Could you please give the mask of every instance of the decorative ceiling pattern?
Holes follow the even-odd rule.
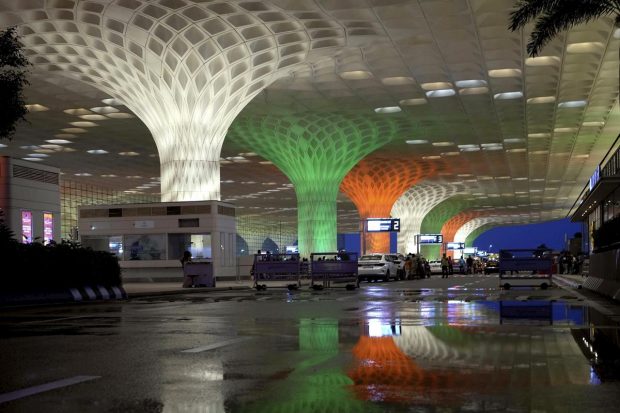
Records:
[[[274,0],[270,1],[108,0],[2,0],[0,11],[0,28],[17,26],[32,65],[31,86],[27,91],[30,125],[21,125],[13,141],[0,144],[0,153],[61,167],[64,178],[138,194],[161,194],[163,200],[221,198],[236,203],[239,215],[276,215],[284,225],[297,226],[298,206],[290,188],[292,178],[258,153],[264,142],[226,138],[227,130],[247,114],[277,115],[292,113],[356,116],[363,123],[397,119],[410,124],[405,133],[350,158],[402,156],[437,173],[421,181],[421,185],[458,187],[464,202],[477,208],[512,210],[501,223],[534,222],[564,217],[619,132],[618,81],[620,30],[606,17],[563,33],[545,47],[538,58],[527,58],[524,45],[532,26],[515,33],[506,30],[513,0]],[[421,215],[437,197],[429,192],[420,206],[402,200],[391,211],[414,229],[400,233],[399,250],[407,253],[414,246],[410,231],[419,231]],[[359,217],[353,204],[340,193],[337,197],[338,231],[358,231]],[[325,155],[329,167],[337,165],[338,156]]]

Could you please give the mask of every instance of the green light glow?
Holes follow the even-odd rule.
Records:
[[[426,234],[438,234],[440,233],[445,222],[471,205],[469,202],[462,197],[459,196],[448,199],[440,203],[427,214],[421,224],[421,233]],[[423,256],[430,260],[438,259],[441,255],[441,245],[420,245],[420,251]]]
[[[229,134],[229,138],[274,163],[292,182],[296,191],[298,211],[298,247],[301,255],[308,256],[313,252],[324,252],[335,251],[337,247],[337,197],[340,183],[349,170],[362,158],[395,138],[398,132],[403,130],[399,126],[405,118],[398,115],[372,115],[364,116],[336,113],[321,113],[305,114],[282,115],[244,115],[236,120]]]

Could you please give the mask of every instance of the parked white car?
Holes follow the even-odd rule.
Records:
[[[397,268],[396,273],[396,279],[405,279],[406,277],[404,268],[405,262],[405,257],[401,254],[391,254],[388,256],[392,257],[393,261],[395,264]]]
[[[442,272],[441,261],[437,260],[432,260],[434,261],[429,261],[430,268],[431,274],[441,274]]]
[[[368,255],[363,255],[358,261],[358,276],[360,281],[367,280],[365,281],[380,280],[388,281],[392,278],[397,279],[397,273],[398,267],[392,255],[388,254],[370,254]]]

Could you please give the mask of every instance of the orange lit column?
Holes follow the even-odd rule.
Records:
[[[392,208],[397,199],[406,191],[423,178],[429,176],[434,173],[435,165],[409,159],[372,156],[359,162],[346,176],[339,189],[348,196],[357,207],[361,220],[374,217],[380,218],[389,217]],[[389,252],[390,246],[390,233],[366,233],[365,244],[367,252]]]
[[[460,228],[464,225],[471,220],[481,216],[485,215],[485,211],[476,210],[462,211],[445,222],[441,230],[441,234],[443,235],[443,239],[445,243],[454,241],[454,237],[459,228]],[[447,255],[454,257],[453,251],[446,251]]]

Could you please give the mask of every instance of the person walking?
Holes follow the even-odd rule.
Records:
[[[449,272],[449,261],[445,253],[444,253],[441,259],[441,264],[442,278],[448,278]]]

